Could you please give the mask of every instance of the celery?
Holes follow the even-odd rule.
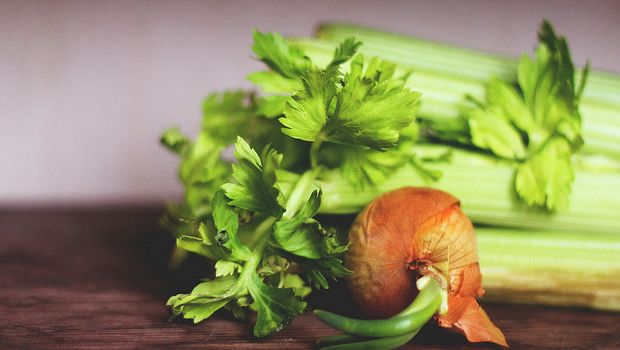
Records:
[[[459,112],[465,102],[466,94],[478,99],[483,99],[486,85],[491,76],[512,82],[516,81],[516,59],[481,52],[361,27],[342,25],[324,25],[316,33],[322,40],[295,40],[315,61],[321,61],[330,57],[335,42],[347,36],[354,36],[365,43],[360,50],[370,56],[379,56],[397,63],[400,68],[414,71],[409,82],[410,87],[422,92],[424,96],[418,116],[436,125],[440,125],[459,117]],[[591,74],[580,104],[583,118],[583,133],[586,140],[583,153],[603,153],[620,160],[620,77],[598,71]]]
[[[458,76],[467,77],[484,82],[494,76],[501,79],[510,80],[515,79],[516,59],[511,57],[472,50],[455,46],[397,34],[360,26],[331,24],[327,24],[320,27],[317,31],[317,37],[330,41],[334,41],[343,37],[353,36],[362,41],[367,48],[373,48],[369,51],[377,52],[387,59],[396,58],[413,64],[418,68],[443,73],[449,76]],[[591,73],[587,90],[583,93],[586,100],[606,101],[616,104],[620,103],[620,76],[601,71],[595,71]]]
[[[496,225],[477,227],[480,260],[487,300],[574,306],[620,311],[620,225],[620,201],[616,198],[620,191],[620,171],[613,159],[620,159],[620,76],[595,70],[590,75],[580,103],[585,144],[577,160],[576,175],[568,208],[552,213],[526,208],[515,201],[510,185],[512,173],[511,165],[478,153],[454,149],[451,163],[435,165],[444,174],[440,181],[428,185],[448,191],[461,199],[464,210],[476,224]],[[412,70],[409,86],[423,93],[423,101],[418,115],[422,120],[446,130],[463,132],[464,125],[459,121],[461,108],[466,105],[465,95],[480,99],[484,97],[487,82],[493,77],[515,83],[517,59],[453,46],[357,26],[332,24],[323,26],[317,32],[318,39],[297,41],[310,56],[316,58],[328,56],[334,45],[331,41],[351,35],[365,43],[361,50],[369,56],[379,56],[397,63],[402,70]],[[376,189],[356,189],[339,180],[335,172],[324,178],[325,195],[322,210],[326,212],[352,212],[378,194],[405,185],[421,185],[424,179],[411,167],[404,166],[383,185]]]
[[[318,36],[325,40],[295,40],[316,61],[327,59],[333,47],[332,40],[352,35],[364,42],[361,50],[372,55],[380,55],[397,63],[401,69],[414,69],[408,85],[424,93],[418,117],[444,129],[463,133],[464,126],[459,120],[460,109],[466,104],[465,95],[483,99],[488,79],[494,76],[514,82],[516,71],[515,59],[356,26],[338,25],[324,25],[319,29]],[[562,230],[567,229],[578,230],[582,229],[588,232],[615,232],[620,228],[620,221],[617,217],[620,206],[612,194],[620,192],[620,178],[618,169],[603,173],[595,173],[582,169],[577,174],[569,207],[553,215],[522,207],[515,202],[509,185],[512,174],[510,165],[463,151],[455,151],[464,157],[456,155],[452,164],[443,164],[438,167],[445,175],[439,183],[433,185],[452,193],[461,198],[465,209],[474,221],[487,224]],[[585,146],[582,150],[582,154],[620,158],[620,77],[601,72],[592,72],[580,104],[581,108]],[[404,185],[419,183],[420,179],[410,167],[399,170],[378,192]],[[344,189],[346,184],[338,184],[339,188]],[[349,209],[356,208],[353,200]]]
[[[320,213],[337,214],[356,213],[379,194],[404,186],[431,186],[452,194],[461,200],[462,207],[473,222],[483,224],[544,230],[593,232],[591,233],[620,233],[620,196],[620,179],[616,163],[606,160],[603,165],[593,165],[588,158],[583,158],[576,164],[577,172],[569,206],[555,213],[550,213],[545,210],[528,207],[516,200],[510,185],[513,174],[512,166],[500,160],[479,153],[437,145],[415,145],[416,152],[438,152],[450,150],[452,154],[451,161],[435,164],[431,167],[444,173],[437,182],[428,183],[424,176],[412,166],[406,165],[400,168],[383,183],[375,187],[369,186],[363,187],[355,186],[341,176],[338,170],[326,172],[318,183],[323,191]],[[296,174],[281,172],[279,176],[279,184],[285,191],[297,178]]]
[[[485,227],[476,229],[478,241],[481,267],[486,300],[585,307],[597,309],[620,311],[620,242],[617,235],[592,233],[586,234],[566,231],[560,232],[549,232],[534,230],[522,230],[506,228],[491,228]]]

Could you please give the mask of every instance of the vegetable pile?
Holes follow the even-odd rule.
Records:
[[[444,83],[447,74],[417,69],[405,53],[370,44],[365,57],[361,40],[339,36],[347,27],[326,26],[318,33],[323,39],[297,39],[292,44],[277,34],[254,32],[253,53],[268,69],[247,76],[259,91],[232,91],[211,95],[204,100],[201,132],[192,140],[175,127],[164,132],[160,141],[180,158],[179,177],[185,189],[183,202],[170,205],[163,223],[177,236],[174,260],[178,262],[188,251],[214,261],[215,273],[186,294],[173,295],[168,301],[173,313],[198,323],[223,308],[242,320],[257,312],[254,334],[260,338],[282,329],[307,308],[304,299],[313,289],[328,289],[331,282],[348,276],[355,299],[377,292],[382,279],[364,277],[360,267],[368,263],[373,270],[386,265],[392,255],[382,255],[377,261],[367,262],[353,233],[350,242],[342,232],[321,223],[321,214],[356,214],[381,194],[406,186],[431,186],[455,194],[463,203],[463,210],[474,222],[497,226],[477,229],[485,285],[492,299],[545,301],[620,310],[619,278],[607,279],[620,271],[609,258],[620,251],[617,239],[611,233],[620,229],[620,200],[611,189],[620,189],[620,164],[611,158],[591,154],[605,147],[588,148],[590,134],[583,132],[579,102],[589,96],[586,87],[587,67],[577,80],[565,39],[557,36],[548,24],[542,24],[536,57],[523,56],[518,67],[516,80],[480,78],[476,83],[456,75]],[[452,213],[433,224],[451,226],[451,230],[421,230],[409,239],[438,239],[440,247],[454,247],[452,239],[464,238],[469,254],[463,257],[447,248],[447,257],[439,262],[424,256],[393,256],[399,264],[411,264],[395,285],[407,286],[406,292],[394,294],[381,313],[365,310],[370,317],[411,316],[410,310],[429,310],[412,318],[416,323],[399,334],[359,334],[347,329],[341,338],[323,340],[329,344],[351,343],[361,337],[388,337],[376,340],[383,346],[406,343],[437,310],[437,292],[448,289],[447,312],[437,318],[441,326],[459,328],[471,341],[492,341],[505,346],[505,339],[474,300],[481,292],[475,237],[455,198],[444,194],[431,196],[439,205],[427,209],[427,219],[447,208],[461,221],[450,222]],[[598,270],[587,279],[577,279],[571,273],[574,266],[561,259],[574,259]],[[399,220],[396,211],[406,209],[406,205],[385,214],[391,225],[423,225],[412,217]],[[478,338],[459,319],[464,315],[476,315],[471,327],[480,326],[488,331]],[[586,252],[574,254],[579,244],[571,231],[588,231]],[[585,290],[600,291],[611,298],[574,297]],[[540,290],[541,279],[552,280],[558,286]],[[576,279],[586,288],[563,288]],[[406,307],[418,291],[415,284],[417,276],[420,294],[410,307]],[[411,277],[409,273],[424,268],[424,272]],[[415,202],[416,194],[400,203]],[[456,68],[448,62],[443,62],[447,70]],[[365,43],[368,32],[359,30]],[[376,40],[374,31],[367,41]],[[393,58],[394,63],[376,56]]]

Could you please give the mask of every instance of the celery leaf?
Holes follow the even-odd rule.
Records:
[[[296,255],[312,259],[318,259],[323,255],[321,249],[320,224],[315,220],[311,218],[316,215],[320,204],[320,192],[314,191],[307,200],[303,207],[290,218],[286,219],[284,218],[276,223],[274,227],[274,238],[278,245],[283,249]]]
[[[174,315],[178,315],[183,314],[183,318],[192,319],[195,324],[211,316],[216,311],[226,305],[230,300],[230,298],[219,298],[219,296],[231,289],[238,280],[232,276],[223,276],[210,281],[206,281],[199,284],[192,290],[190,294],[179,294],[169,298],[167,305],[171,306]]]
[[[574,77],[575,71],[565,38],[556,36],[550,24],[544,21],[539,32],[539,42],[534,59],[525,54],[520,59],[517,73],[519,86],[517,88],[495,79],[491,80],[487,88],[486,101],[473,108],[466,110],[464,116],[468,122],[472,144],[480,148],[488,150],[500,157],[515,161],[516,166],[515,187],[518,197],[530,205],[542,206],[552,210],[565,207],[569,199],[571,185],[574,179],[571,158],[583,143],[578,102],[587,74],[587,67],[579,86],[575,84]]]
[[[521,159],[525,157],[526,151],[519,133],[506,119],[502,118],[500,110],[492,106],[487,109],[478,109],[471,111],[468,115],[468,122],[471,134],[473,144],[479,147],[491,150],[495,154],[501,157],[512,159]]]
[[[176,239],[176,243],[177,247],[181,248],[190,252],[198,254],[204,256],[213,260],[226,259],[228,258],[228,253],[221,246],[210,241],[204,237],[199,237],[187,235],[182,235]]]
[[[275,187],[276,181],[276,176],[275,171],[282,159],[282,155],[277,152],[269,146],[265,147],[260,157],[249,145],[243,138],[239,137],[236,144],[235,155],[238,163],[233,165],[233,176],[238,183],[229,183],[222,185],[227,197],[231,199],[229,204],[244,209],[255,212],[259,212],[279,218],[284,211],[282,204],[282,196],[279,190]]]
[[[282,132],[291,137],[306,141],[315,141],[321,133],[327,122],[330,104],[336,92],[335,77],[334,71],[324,71],[314,70],[303,76],[304,90],[300,91],[289,100],[284,111],[284,117],[279,119],[283,126]]]
[[[165,130],[161,137],[160,142],[167,148],[171,151],[177,154],[182,154],[186,149],[191,142],[189,138],[185,135],[177,128],[170,128]]]
[[[569,143],[565,139],[556,137],[549,141],[548,145],[524,163],[519,165],[517,168],[515,179],[516,189],[520,197],[524,199],[529,205],[544,205],[551,209],[560,209],[566,206],[569,199],[571,183],[574,181],[574,175],[570,160],[570,156],[571,152]]]
[[[237,235],[239,224],[239,217],[233,208],[228,204],[228,200],[223,190],[219,190],[213,195],[212,202],[213,210],[212,215],[217,232],[216,239],[220,245],[228,248],[231,252],[231,260],[238,261],[248,260],[251,255],[249,248],[242,243],[240,241]]]
[[[338,66],[348,61],[355,55],[362,44],[361,42],[352,37],[349,37],[339,44],[339,46],[335,49],[334,56],[329,66]]]
[[[352,63],[351,72],[345,75],[342,88],[337,97],[337,104],[336,109],[330,119],[331,124],[326,131],[328,140],[337,143],[365,146],[377,149],[384,149],[395,146],[401,131],[413,122],[420,94],[405,88],[403,82],[394,78],[395,64],[377,59],[372,59],[364,68],[362,55],[358,55]]]
[[[253,273],[247,287],[250,294],[254,300],[254,304],[258,312],[256,323],[254,329],[254,335],[258,337],[262,337],[280,330],[288,325],[295,316],[302,314],[306,306],[306,302],[302,301],[299,297],[295,296],[295,291],[291,288],[278,288],[270,286],[264,283],[256,273]]]
[[[312,65],[310,61],[304,54],[302,50],[294,46],[289,46],[285,39],[277,33],[262,33],[258,31],[254,31],[254,43],[253,50],[257,57],[266,64],[273,70],[286,77],[295,79],[310,69]]]

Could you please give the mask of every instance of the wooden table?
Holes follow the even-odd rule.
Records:
[[[181,290],[188,290],[196,279],[204,275],[207,266],[196,257],[177,273],[168,273],[166,259],[173,242],[172,238],[158,227],[157,220],[161,212],[160,207],[100,208],[26,210],[0,210],[0,349],[24,348],[29,349],[156,348],[237,349],[311,349],[319,336],[334,333],[309,313],[297,318],[289,327],[270,338],[257,340],[251,337],[250,326],[229,319],[224,313],[197,325],[182,320],[169,321],[169,311],[164,305],[166,297]],[[531,306],[483,303],[490,316],[503,331],[514,349],[620,349],[620,314]],[[418,349],[494,349],[487,345],[470,346],[458,336],[432,326],[426,328],[405,348]],[[346,294],[341,288],[327,294],[322,293],[309,301],[315,305],[339,298],[336,303],[345,303]]]

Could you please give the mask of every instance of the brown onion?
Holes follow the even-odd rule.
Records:
[[[436,318],[439,325],[448,328],[453,327],[466,335],[468,340],[474,342],[488,341],[508,346],[502,333],[491,321],[476,301],[483,293],[478,259],[476,237],[471,223],[460,208],[458,199],[445,192],[428,188],[405,187],[384,194],[369,204],[357,218],[349,233],[351,244],[346,257],[346,266],[354,272],[348,283],[349,289],[357,306],[368,317],[390,317],[404,309],[417,296],[416,280],[426,274],[443,282],[448,294],[448,312]]]

